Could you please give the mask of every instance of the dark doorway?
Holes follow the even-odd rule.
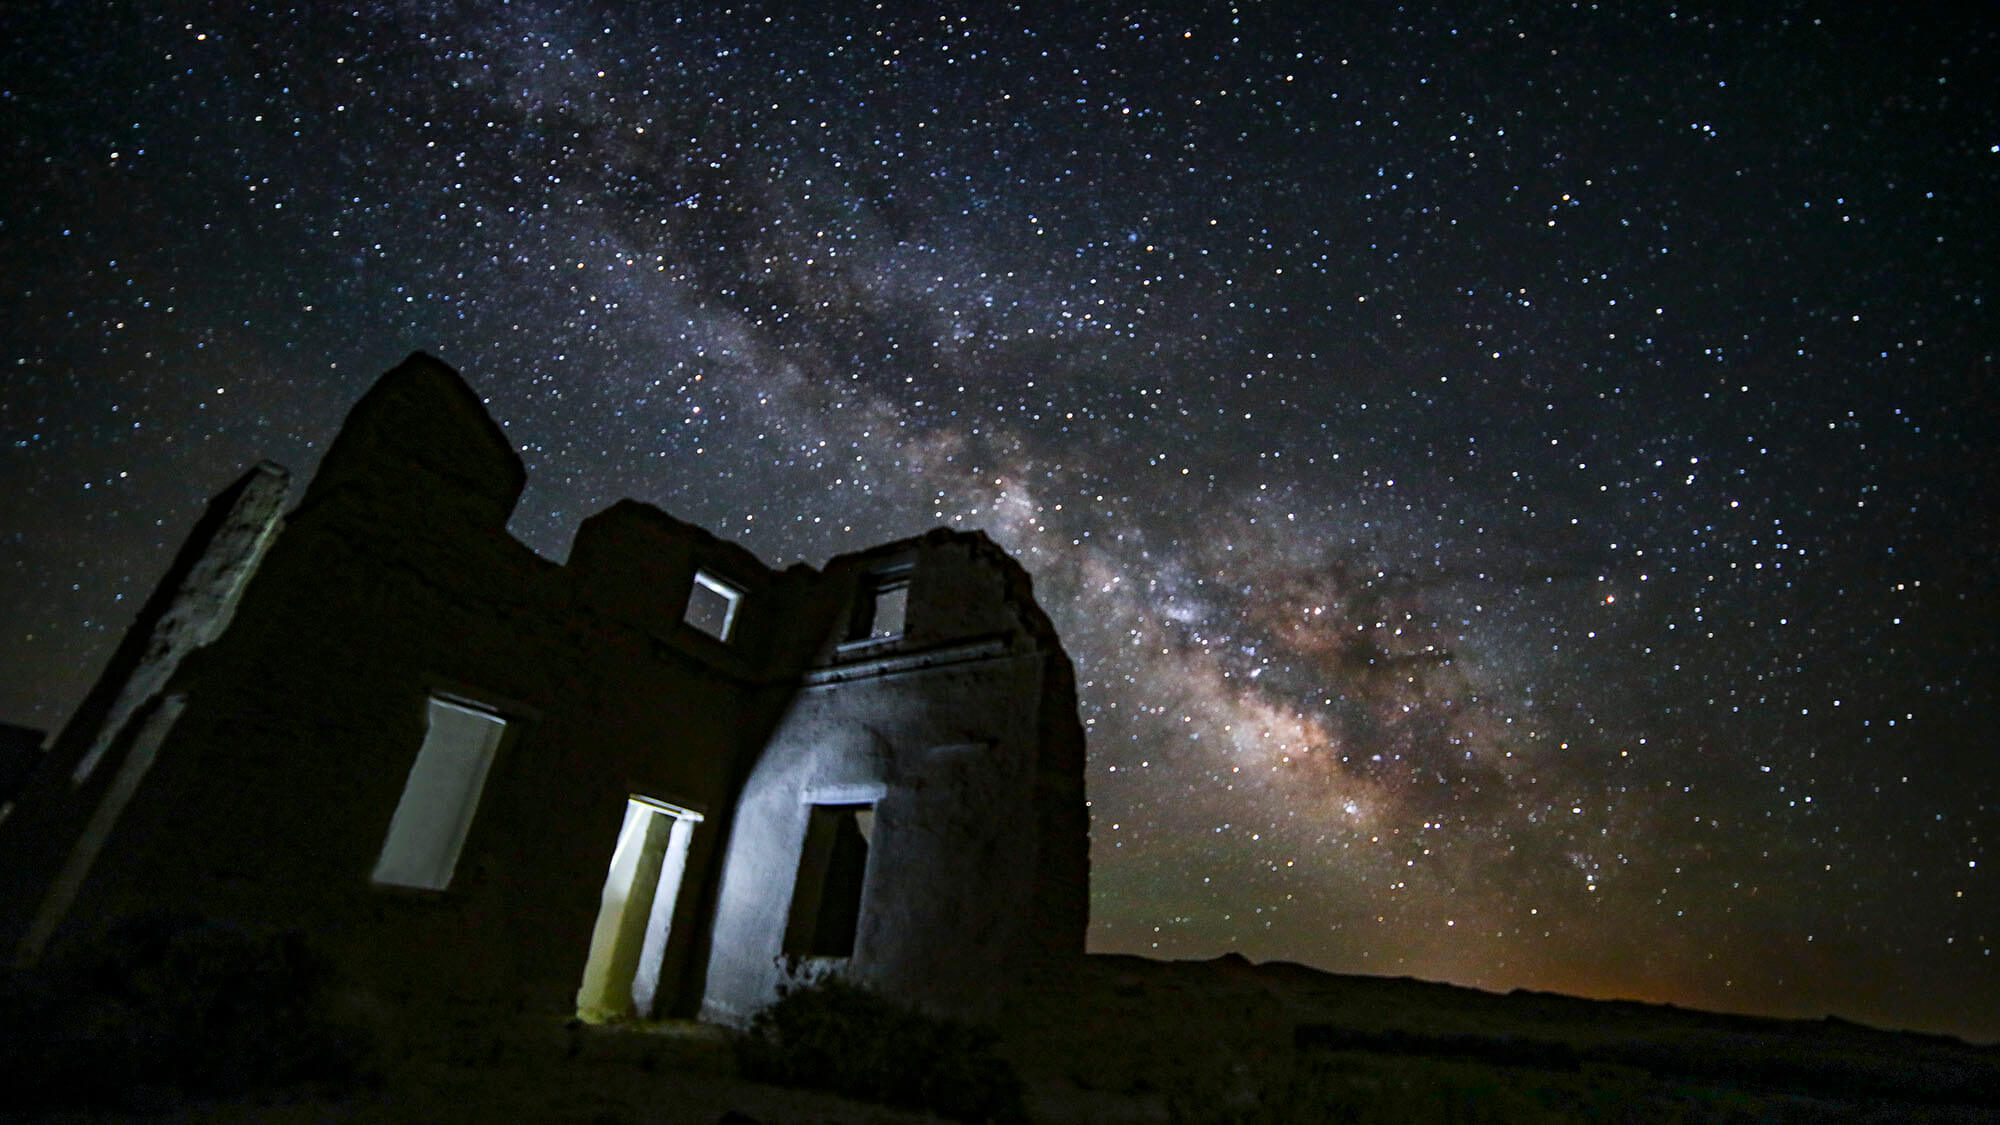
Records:
[[[815,805],[810,810],[785,937],[784,952],[800,957],[852,957],[859,926],[874,813],[872,805]]]

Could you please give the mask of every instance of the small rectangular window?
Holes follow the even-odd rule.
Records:
[[[374,883],[433,890],[444,890],[449,884],[475,814],[485,780],[507,724],[495,715],[433,697],[429,702],[427,735],[414,761],[372,875]]]
[[[873,574],[864,580],[864,585],[857,598],[847,640],[853,642],[889,639],[901,636],[905,632],[910,572],[905,569]]]
[[[726,642],[730,639],[736,615],[743,593],[741,589],[705,571],[696,571],[683,622],[718,640]]]

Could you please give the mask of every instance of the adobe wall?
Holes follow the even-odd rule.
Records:
[[[656,795],[712,814],[707,828],[726,829],[732,794],[778,708],[761,663],[679,624],[694,566],[716,565],[738,581],[783,589],[799,581],[770,573],[745,552],[642,505],[621,505],[587,523],[568,569],[538,558],[504,531],[522,480],[518,459],[455,374],[421,358],[388,375],[355,409],[301,503],[245,591],[230,630],[183,662],[166,691],[188,701],[58,933],[59,941],[86,942],[122,917],[167,908],[259,928],[307,930],[388,1002],[453,995],[471,1002],[528,996],[556,1011],[572,1003],[628,794]],[[427,699],[440,691],[491,705],[521,732],[501,746],[450,889],[439,894],[373,886],[369,877],[425,729]],[[684,976],[697,954],[719,830],[697,834],[667,971]],[[750,653],[771,648],[785,598],[747,599],[742,631]],[[618,558],[644,560],[643,574],[611,565]]]
[[[831,971],[940,1012],[989,1014],[1036,954],[1082,954],[1087,892],[1087,825],[1083,825],[1081,737],[1067,661],[1028,594],[1024,573],[982,535],[936,532],[915,541],[832,561],[826,578],[845,592],[842,621],[852,619],[852,600],[869,590],[868,574],[883,567],[909,567],[908,628],[898,639],[842,642],[835,630],[746,783],[725,866],[702,1017],[741,1024],[788,983]],[[818,960],[785,948],[813,805],[873,805],[861,915],[850,957]],[[1044,751],[1045,735],[1062,732],[1065,720],[1077,733],[1073,762],[1059,736],[1053,753]],[[1070,799],[1080,817],[1069,818],[1045,806]],[[1061,828],[1076,828],[1073,840],[1049,835]]]
[[[90,817],[112,792],[131,783],[105,761],[129,744],[137,726],[159,705],[158,695],[188,655],[217,638],[228,625],[241,594],[276,535],[290,477],[283,469],[268,462],[257,465],[218,494],[207,506],[160,582],[139,610],[99,678],[47,752],[32,759],[33,772],[18,778],[18,816],[0,834],[5,869],[18,888],[60,888],[48,910],[66,909],[70,879],[66,870],[76,840],[88,833]],[[36,952],[47,936],[43,895],[0,895],[0,956],[10,961]]]
[[[647,505],[626,501],[584,521],[565,566],[539,558],[505,531],[525,478],[519,458],[467,386],[443,364],[415,355],[358,402],[282,531],[239,573],[227,632],[173,647],[174,666],[142,673],[116,663],[93,698],[104,715],[123,694],[147,693],[84,790],[48,789],[28,820],[56,830],[22,834],[19,814],[0,826],[0,863],[21,874],[23,855],[68,856],[86,819],[103,820],[106,791],[157,743],[149,771],[119,812],[49,947],[84,948],[122,919],[165,909],[254,929],[302,930],[339,961],[352,982],[424,1026],[451,1026],[445,1011],[497,1006],[567,1017],[573,1007],[629,795],[648,797],[700,812],[660,974],[663,1013],[740,1019],[775,996],[781,940],[809,801],[862,791],[878,811],[862,929],[844,971],[906,997],[958,1012],[988,1007],[1027,957],[1083,952],[1088,852],[1073,674],[1019,567],[982,535],[941,532],[828,563],[773,572],[745,550]],[[369,879],[420,746],[432,695],[471,700],[509,721],[449,888],[438,893],[377,886]],[[871,573],[909,565],[907,628],[897,637],[845,644]],[[682,622],[697,568],[744,591],[726,644]],[[39,904],[51,860],[0,898],[17,920]],[[50,755],[66,773],[85,750],[79,734]]]

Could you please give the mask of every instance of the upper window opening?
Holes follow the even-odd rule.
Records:
[[[684,619],[685,623],[720,641],[730,641],[738,608],[743,596],[741,589],[705,571],[698,570],[695,574]]]
[[[870,576],[856,601],[855,612],[847,639],[852,642],[895,638],[905,633],[910,571],[904,570],[881,572]]]
[[[507,725],[504,720],[490,713],[434,697],[429,700],[427,733],[414,761],[372,875],[374,883],[441,891],[449,885],[477,808],[485,780]]]

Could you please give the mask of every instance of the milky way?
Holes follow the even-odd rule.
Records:
[[[1663,6],[1318,15],[1211,5],[1097,16],[984,6],[963,16],[870,7],[607,10],[532,2],[464,7],[387,2],[327,16],[253,5],[13,14],[0,74],[8,193],[0,219],[7,372],[0,404],[0,720],[59,726],[207,497],[261,456],[308,473],[349,403],[408,350],[429,350],[467,374],[529,464],[514,533],[555,559],[583,517],[629,495],[715,529],[782,565],[938,526],[983,527],[1026,563],[1075,660],[1091,747],[1093,948],[1179,958],[1237,951],[1331,968],[2000,1035],[1995,656],[1994,235],[2000,150],[1993,24],[1885,24],[1833,9],[1776,6],[1749,20]]]

